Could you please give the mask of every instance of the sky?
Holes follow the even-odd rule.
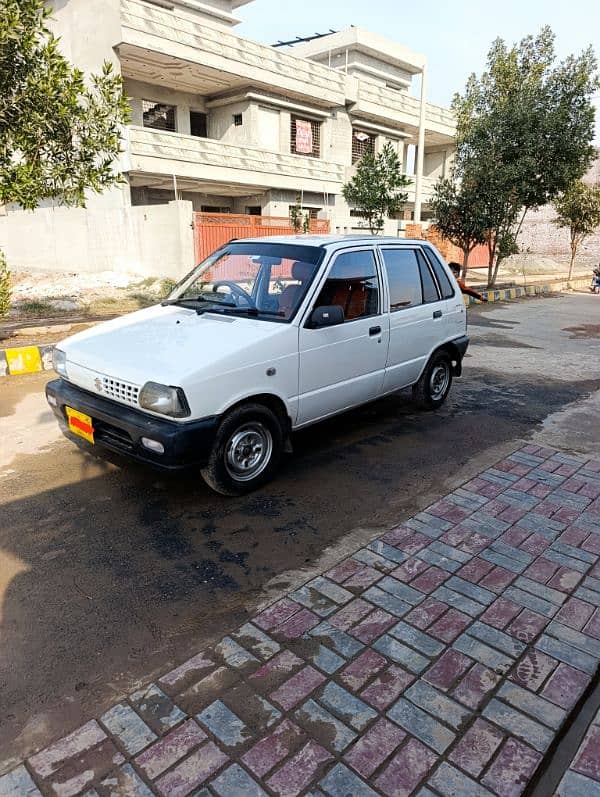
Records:
[[[429,102],[448,107],[454,93],[462,89],[469,74],[482,72],[490,43],[499,36],[511,44],[549,24],[555,32],[557,54],[561,58],[571,53],[578,53],[592,44],[600,62],[600,1],[589,0],[506,0],[502,3],[487,3],[476,0],[430,0],[426,3],[403,4],[394,0],[254,0],[247,5],[239,7],[236,15],[244,21],[235,29],[238,34],[267,44],[328,31],[342,29],[354,25],[376,32],[426,55],[429,67],[428,90]],[[600,92],[595,99],[597,110],[596,141],[600,146]]]

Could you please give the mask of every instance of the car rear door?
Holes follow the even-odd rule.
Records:
[[[384,381],[383,392],[387,393],[416,383],[430,355],[444,336],[446,301],[441,297],[438,284],[433,275],[431,267],[419,246],[380,246],[381,255],[388,286],[390,317],[390,341]]]
[[[375,398],[381,393],[387,357],[389,337],[389,315],[384,307],[384,297],[381,274],[374,247],[358,247],[343,250],[335,254],[317,293],[317,298],[311,303],[299,330],[299,410],[297,425],[303,425]],[[344,309],[345,323],[335,326],[312,329],[308,322],[311,313],[317,306],[341,305]]]

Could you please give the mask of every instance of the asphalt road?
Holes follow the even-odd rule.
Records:
[[[462,379],[456,381],[447,404],[437,414],[416,412],[407,393],[388,398],[301,433],[294,438],[295,454],[283,464],[278,479],[251,497],[230,500],[211,493],[194,474],[164,476],[130,465],[109,464],[83,452],[62,437],[42,395],[48,373],[0,380],[0,773],[10,768],[11,756],[23,756],[103,709],[125,693],[244,621],[248,613],[363,544],[383,529],[401,521],[524,440],[531,438],[566,448],[600,451],[600,297],[581,294],[470,310],[471,345]]]

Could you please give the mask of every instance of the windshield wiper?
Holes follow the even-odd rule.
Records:
[[[161,306],[172,306],[174,305],[181,306],[188,309],[193,309],[198,312],[201,308],[197,305],[206,305],[229,308],[233,308],[237,307],[234,303],[218,301],[219,300],[210,300],[200,296],[196,297],[182,298],[170,300],[164,300],[161,302]],[[202,311],[204,311],[204,307],[202,307]]]
[[[262,310],[256,307],[243,307],[235,306],[233,309],[224,309],[223,314],[234,315],[241,313],[253,317],[257,317],[263,315],[281,317],[285,317],[285,312],[281,311],[276,311]]]

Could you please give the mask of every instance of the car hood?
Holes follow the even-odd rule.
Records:
[[[242,317],[206,313],[199,315],[193,310],[172,306],[164,307],[159,305],[100,324],[66,339],[57,346],[67,354],[67,370],[69,363],[103,374],[140,385],[148,380],[171,385],[182,385],[186,380],[201,371],[208,375],[238,367],[241,362],[247,364],[253,356],[262,359],[260,343],[289,331],[287,324]]]

